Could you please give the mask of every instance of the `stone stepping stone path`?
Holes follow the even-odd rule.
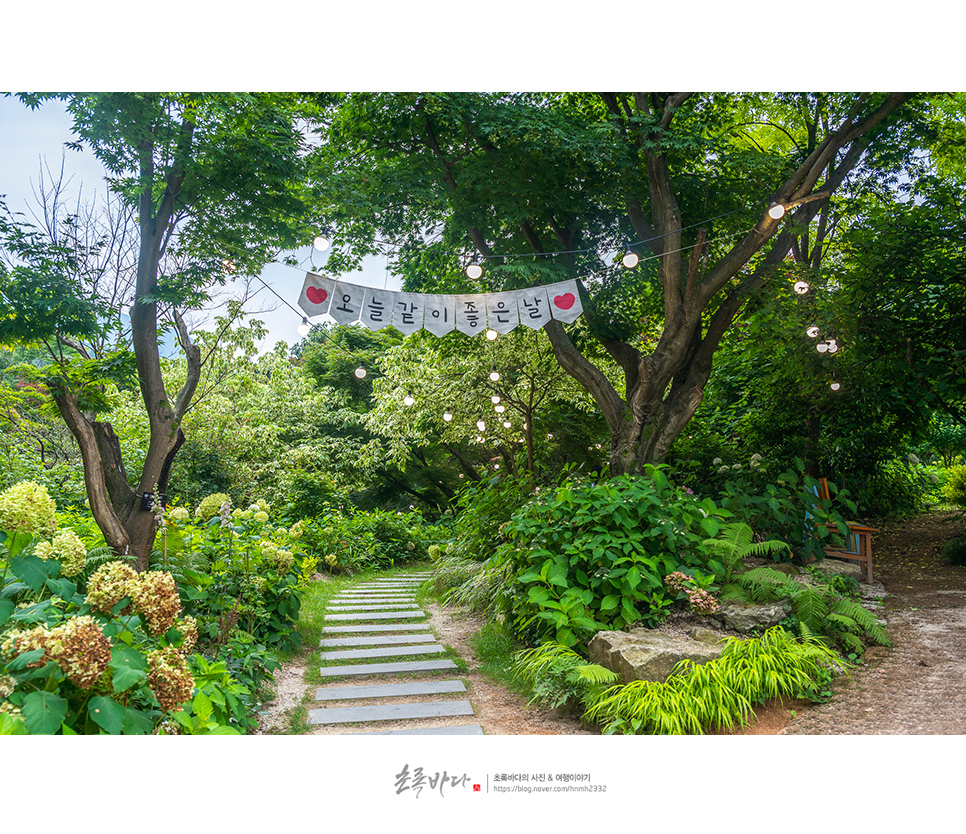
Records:
[[[470,700],[452,697],[467,691],[464,682],[456,678],[439,680],[438,672],[459,669],[451,659],[418,659],[424,655],[440,654],[445,651],[431,632],[426,613],[415,603],[415,591],[422,582],[431,577],[431,573],[414,573],[360,584],[330,600],[320,645],[324,661],[349,661],[344,664],[321,666],[322,678],[363,677],[367,679],[386,679],[384,683],[347,684],[337,681],[316,690],[316,701],[330,704],[309,711],[309,723],[316,725],[372,725],[378,728],[378,722],[413,721],[413,727],[360,733],[370,735],[406,734],[449,735],[483,735],[480,724],[433,726],[425,722],[435,719],[475,715]],[[394,675],[432,674],[423,681],[392,682]],[[397,700],[433,695],[430,700]]]

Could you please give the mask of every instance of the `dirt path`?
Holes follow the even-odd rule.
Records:
[[[966,568],[947,565],[938,548],[963,528],[963,522],[951,514],[926,514],[899,524],[883,525],[873,540],[877,578],[884,585],[886,624],[895,644],[892,649],[873,649],[866,653],[867,662],[833,686],[836,694],[830,702],[801,711],[778,733],[820,735],[925,735],[966,733]]]

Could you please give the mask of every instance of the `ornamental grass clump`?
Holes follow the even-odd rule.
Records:
[[[688,659],[681,661],[664,682],[639,681],[608,688],[596,696],[583,717],[599,723],[605,734],[702,734],[711,728],[720,730],[747,723],[754,704],[777,698],[818,698],[818,693],[845,663],[836,653],[817,639],[800,639],[776,626],[757,639],[731,638],[718,659],[699,665]]]

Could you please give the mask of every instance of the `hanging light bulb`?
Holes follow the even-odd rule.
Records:
[[[472,260],[465,270],[465,274],[472,279],[479,279],[482,275],[482,268],[475,255]]]
[[[622,259],[622,264],[629,269],[635,267],[639,261],[638,255],[631,250],[628,244],[625,244],[625,250]]]
[[[354,375],[360,380],[366,377],[367,371],[361,363],[354,371]]]
[[[812,338],[817,338],[819,334],[819,329],[816,325],[812,325],[806,329],[806,335]]]
[[[307,317],[303,317],[301,322],[297,328],[297,332],[303,337],[307,335],[310,331],[310,326]]]
[[[404,404],[407,406],[411,406],[415,403],[415,399],[411,394],[407,394],[403,399]]]
[[[837,341],[834,338],[827,341],[828,349],[828,353],[836,353],[838,349]]]
[[[830,385],[831,390],[835,391],[839,391],[841,387],[841,384],[837,382],[832,382]]]
[[[776,220],[782,218],[786,212],[785,206],[774,199],[769,205],[768,212],[769,217]]]
[[[483,432],[486,428],[486,423],[482,420],[478,420],[480,421],[477,421],[476,425],[479,431]]]
[[[510,421],[504,421],[503,423],[503,427],[507,429],[511,428],[511,424],[512,425]]]
[[[801,295],[805,294],[809,291],[810,287],[808,283],[804,281],[799,281],[794,284],[793,288],[796,293]]]
[[[496,405],[494,410],[498,413],[502,413],[506,411],[505,406],[501,405]]]
[[[442,417],[445,422],[451,422],[453,419],[453,415],[448,407],[442,416]]]
[[[316,237],[313,242],[315,249],[319,251],[324,251],[328,249],[330,245],[330,241],[326,233],[324,232]]]
[[[494,368],[489,375],[489,379],[495,382],[500,380],[500,375],[498,371]]]
[[[498,332],[489,328],[485,333],[487,340],[493,341],[499,336]]]
[[[824,353],[828,351],[829,347],[825,341],[816,345],[816,350],[821,353]]]
[[[501,402],[501,398],[497,395],[493,395],[491,398],[491,402],[495,405],[500,403]]]

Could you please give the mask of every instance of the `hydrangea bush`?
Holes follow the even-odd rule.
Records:
[[[199,636],[197,619],[184,611],[176,580],[169,571],[157,570],[139,574],[126,562],[113,560],[89,566],[84,541],[72,530],[57,531],[56,509],[45,489],[34,483],[20,483],[0,494],[0,522],[9,527],[0,531],[0,734],[138,734],[173,732],[235,733],[251,727],[249,693],[196,653]],[[222,704],[223,709],[206,708],[204,721],[197,721],[197,707],[205,707],[206,702]],[[194,669],[204,676],[200,686],[195,682]]]

